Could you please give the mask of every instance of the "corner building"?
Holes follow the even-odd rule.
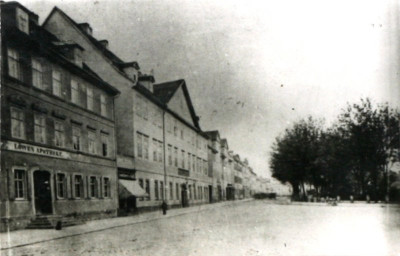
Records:
[[[55,36],[38,25],[38,16],[16,2],[1,3],[2,42],[1,85],[1,144],[0,201],[1,231],[24,228],[36,220],[46,218],[49,223],[63,222],[72,219],[91,219],[116,215],[118,206],[116,158],[115,145],[114,100],[119,91],[98,77],[83,61],[82,54],[85,50],[80,44],[62,42]]]
[[[45,28],[55,34],[60,35],[63,41],[73,41],[84,47],[83,57],[89,67],[103,79],[117,88],[121,93],[116,99],[115,105],[117,148],[117,162],[119,179],[120,205],[120,212],[125,213],[145,209],[158,208],[164,199],[171,206],[186,206],[193,204],[209,202],[212,185],[208,172],[207,139],[202,133],[199,124],[199,120],[192,105],[187,86],[184,80],[171,81],[166,83],[154,84],[155,80],[152,75],[141,74],[139,65],[135,61],[127,62],[122,60],[109,50],[107,40],[98,40],[92,36],[93,29],[86,23],[78,23],[62,11],[55,7],[44,23]]]

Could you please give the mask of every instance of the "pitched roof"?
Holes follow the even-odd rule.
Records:
[[[180,86],[181,87],[183,91],[193,122],[195,127],[201,130],[199,124],[199,118],[196,114],[187,88],[186,83],[184,79],[179,79],[179,80],[162,83],[156,84],[153,85],[153,91],[154,95],[158,98],[165,104],[167,104],[171,99]]]
[[[185,82],[183,79],[179,79],[181,80],[172,81],[163,83],[155,84],[153,86],[154,95],[159,98],[162,102],[166,103],[170,102],[169,101],[180,86],[181,84]]]
[[[128,75],[123,72],[123,68],[127,65],[131,65],[133,64],[135,68],[139,68],[137,62],[125,62],[122,60],[100,42],[104,40],[98,40],[91,35],[86,32],[83,28],[63,11],[56,6],[55,6],[45,20],[42,25],[44,27],[50,19],[50,18],[55,12],[59,12],[62,16],[72,23],[75,27],[83,33],[87,38],[102,54],[112,62],[113,66],[117,68],[127,79],[131,80],[128,76]]]

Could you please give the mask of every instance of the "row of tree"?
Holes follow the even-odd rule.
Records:
[[[348,104],[346,109],[343,109],[336,121],[328,128],[324,127],[324,120],[316,120],[311,117],[296,123],[285,131],[283,135],[278,137],[273,145],[270,165],[273,177],[284,183],[288,182],[292,185],[294,198],[305,199],[308,193],[312,193],[316,196],[326,196],[348,198],[351,194],[357,199],[365,199],[367,195],[373,200],[384,200],[386,195],[390,192],[390,184],[395,181],[396,177],[395,173],[390,171],[394,162],[399,161],[400,135],[400,114],[398,110],[390,108],[388,104],[372,104],[370,99],[363,99],[358,104]]]

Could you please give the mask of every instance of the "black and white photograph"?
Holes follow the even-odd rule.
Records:
[[[0,0],[0,66],[0,256],[75,255],[96,255],[259,256],[400,256],[400,1],[396,0],[33,0]]]

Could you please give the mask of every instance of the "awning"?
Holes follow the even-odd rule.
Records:
[[[127,198],[131,196],[140,197],[147,197],[148,195],[145,190],[143,190],[136,180],[126,180],[120,179],[119,182],[119,197],[122,198]]]

